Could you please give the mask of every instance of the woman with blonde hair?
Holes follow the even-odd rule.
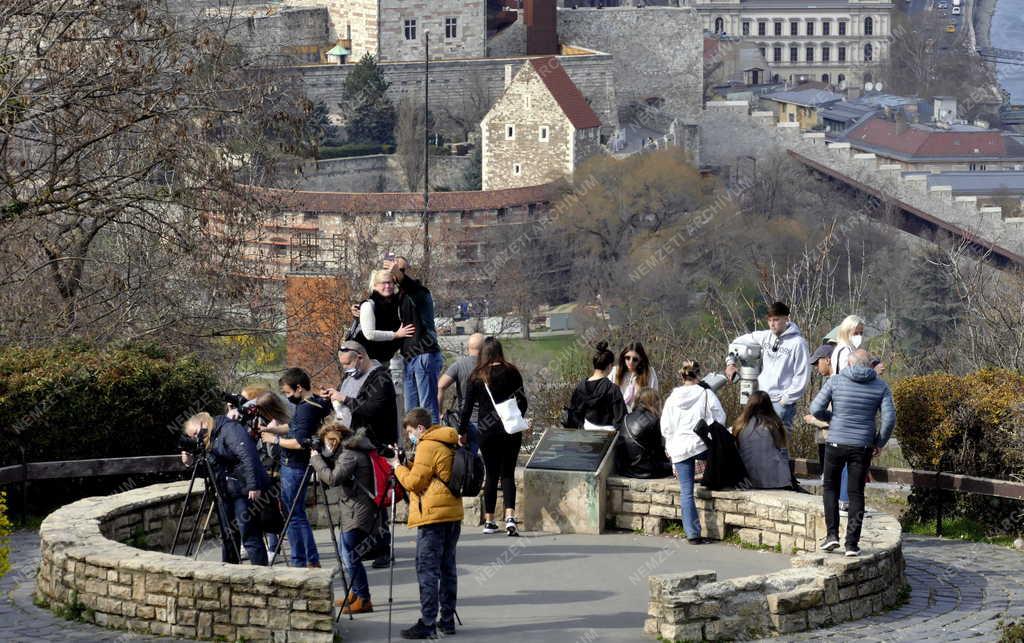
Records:
[[[696,460],[707,458],[708,447],[695,431],[702,420],[709,425],[715,422],[725,425],[726,415],[719,399],[710,389],[700,386],[700,367],[698,363],[689,360],[684,362],[678,373],[682,384],[673,390],[665,404],[660,420],[661,432],[665,442],[665,452],[671,461],[680,486],[680,501],[683,525],[688,542],[692,544],[707,544],[709,540],[701,536],[701,527],[693,495],[694,477]]]
[[[403,324],[400,318],[396,286],[390,270],[379,269],[371,271],[368,286],[368,298],[359,305],[358,321],[345,339],[357,341],[365,347],[370,358],[384,365],[388,364],[400,346],[403,339],[414,335],[415,327],[411,324]]]
[[[836,346],[830,358],[832,375],[836,375],[846,368],[851,354],[862,346],[865,323],[863,319],[856,315],[849,315],[839,325],[836,338]]]
[[[377,509],[371,495],[374,484],[373,466],[369,454],[375,448],[363,430],[355,432],[333,418],[328,418],[318,432],[323,444],[322,452],[311,450],[310,463],[322,483],[328,486],[327,501],[340,507],[339,520],[341,532],[340,551],[351,585],[348,596],[335,601],[345,614],[373,612],[366,570],[360,553],[374,549],[366,542],[375,532]]]

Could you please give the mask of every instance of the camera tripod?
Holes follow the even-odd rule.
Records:
[[[217,511],[219,528],[223,542],[228,543],[236,554],[241,549],[240,538],[236,539],[221,497],[215,474],[200,440],[200,448],[191,453],[194,460],[189,485],[176,526],[169,553],[174,554],[178,543],[183,524],[192,496],[196,479],[199,473],[200,466],[205,465],[204,476],[205,480],[204,489],[185,551],[185,556],[197,556],[215,507]],[[211,500],[205,522],[200,520],[209,497]],[[199,534],[199,541],[196,545],[196,535]]]
[[[345,594],[345,598],[339,612],[339,619],[341,614],[348,605],[348,600],[350,593],[350,588],[345,570],[345,566],[339,550],[337,536],[330,507],[330,503],[327,493],[326,487],[319,483],[311,486],[315,500],[318,488],[322,488],[324,496],[324,505],[327,515],[333,550],[338,562]],[[311,462],[310,462],[306,467],[301,483],[292,501],[274,550],[270,556],[268,565],[273,566],[281,549],[288,527],[291,522],[299,500],[303,495],[303,491],[316,474]],[[351,621],[354,615],[349,614]]]

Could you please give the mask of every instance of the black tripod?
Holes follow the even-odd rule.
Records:
[[[235,538],[235,531],[232,527],[222,501],[215,474],[205,449],[202,445],[202,440],[198,440],[199,448],[192,453],[194,461],[189,485],[175,531],[169,553],[173,555],[176,549],[185,517],[190,503],[194,486],[201,464],[205,465],[204,476],[205,480],[204,489],[185,551],[185,556],[198,555],[199,546],[193,547],[197,534],[204,534],[214,507],[216,507],[222,540],[230,545],[236,553],[241,549],[240,540]],[[212,499],[205,524],[201,518],[208,499]]]
[[[281,549],[288,527],[292,519],[299,500],[303,496],[302,491],[308,484],[315,474],[315,470],[310,462],[307,466],[299,487],[291,504],[281,532],[278,537],[277,544],[273,553],[270,557],[269,566],[273,566]],[[345,599],[341,611],[347,607],[350,590],[344,564],[339,550],[337,536],[330,508],[330,502],[325,488],[323,488],[324,496],[324,501],[334,553],[339,565],[345,594]],[[323,487],[317,484],[312,486],[315,500],[318,487]],[[350,613],[350,620],[354,617]]]

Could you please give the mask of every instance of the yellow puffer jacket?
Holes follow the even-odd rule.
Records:
[[[458,444],[458,434],[454,428],[435,425],[424,432],[416,449],[414,461],[411,468],[400,464],[394,472],[402,486],[409,494],[410,507],[407,525],[413,527],[462,520],[464,515],[462,499],[452,494],[443,481],[450,478],[454,452],[452,448]]]

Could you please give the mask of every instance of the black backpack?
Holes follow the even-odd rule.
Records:
[[[453,459],[451,469],[451,475],[448,481],[444,483],[455,497],[474,497],[480,494],[484,478],[484,464],[482,458],[479,454],[474,454],[464,447],[449,445],[453,452]]]

